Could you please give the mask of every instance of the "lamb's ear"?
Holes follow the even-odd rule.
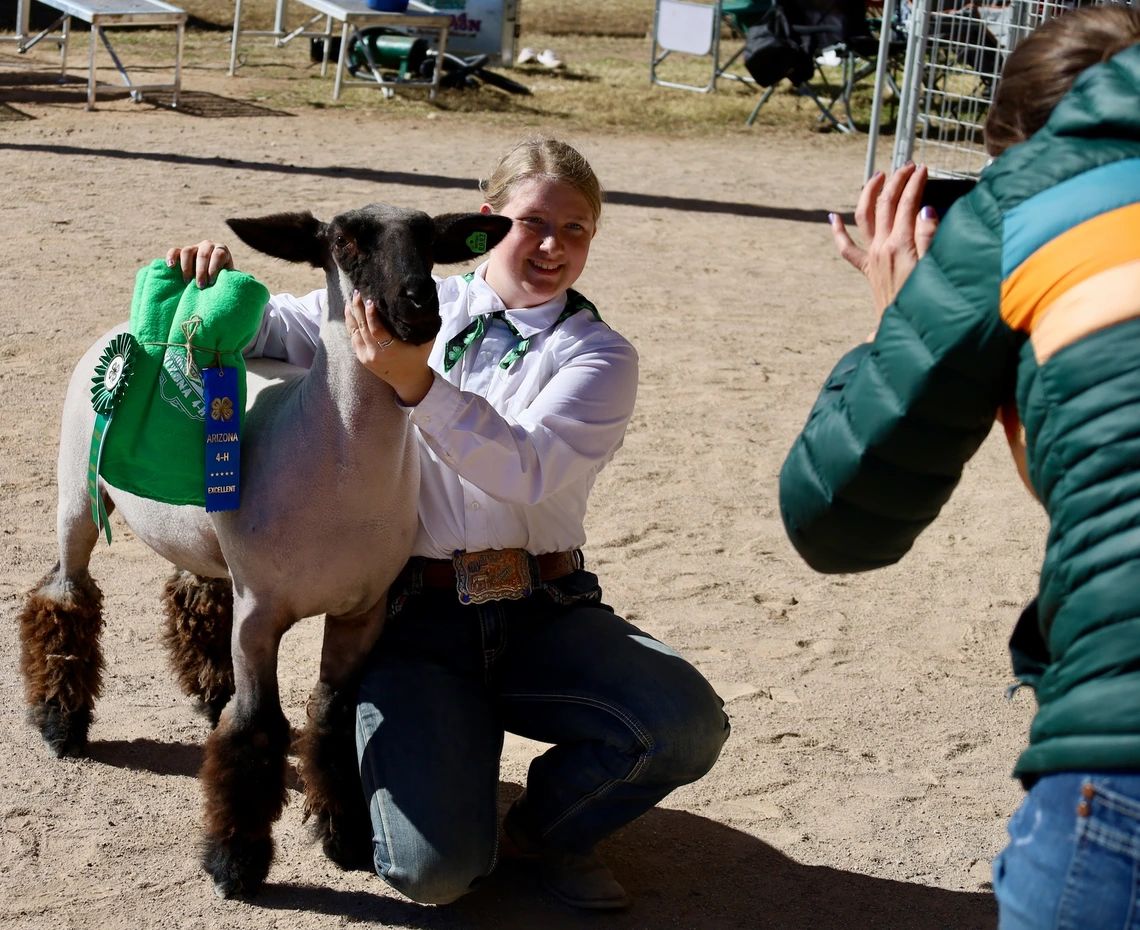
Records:
[[[466,261],[488,252],[508,234],[513,222],[510,218],[495,214],[466,213],[462,214],[445,214],[433,218],[435,232],[434,249],[434,261],[439,264],[448,264]]]
[[[259,218],[231,218],[226,221],[231,230],[246,244],[263,253],[292,262],[306,262],[318,268],[324,268],[327,246],[324,236],[326,224],[317,219],[308,211],[301,213],[282,213]]]

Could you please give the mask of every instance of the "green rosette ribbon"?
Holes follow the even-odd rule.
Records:
[[[132,373],[132,364],[137,345],[135,338],[128,331],[115,336],[99,357],[92,380],[91,401],[96,414],[89,457],[88,485],[93,519],[98,529],[105,533],[109,545],[111,542],[111,531],[105,506],[98,486],[100,465],[108,431],[115,411],[123,397]]]

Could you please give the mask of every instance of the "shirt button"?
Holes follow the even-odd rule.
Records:
[[[471,506],[472,511],[473,510],[479,510],[481,505],[477,502],[473,502]]]

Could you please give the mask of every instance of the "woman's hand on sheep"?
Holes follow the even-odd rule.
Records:
[[[373,301],[365,299],[355,290],[345,309],[345,320],[354,350],[358,359],[366,368],[393,388],[404,405],[414,406],[422,401],[435,381],[428,363],[433,341],[417,346],[395,339],[381,321]]]
[[[853,241],[838,214],[829,214],[829,221],[836,246],[845,259],[867,277],[872,289],[877,321],[894,299],[920,258],[925,254],[937,229],[938,221],[933,208],[920,206],[927,177],[927,168],[908,163],[894,172],[889,180],[879,171],[864,186],[855,213],[856,224],[867,247],[862,249]]]
[[[185,283],[195,278],[198,288],[204,288],[214,283],[220,270],[225,269],[234,270],[234,265],[230,251],[224,244],[216,244],[208,240],[204,240],[199,243],[169,250],[166,257],[168,268],[180,264]]]

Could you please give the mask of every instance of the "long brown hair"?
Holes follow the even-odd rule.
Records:
[[[1010,147],[1026,140],[1044,126],[1053,110],[1069,90],[1080,73],[1140,41],[1140,9],[1116,4],[1084,7],[1046,21],[1015,47],[1005,63],[984,127],[986,150],[995,157]]]

